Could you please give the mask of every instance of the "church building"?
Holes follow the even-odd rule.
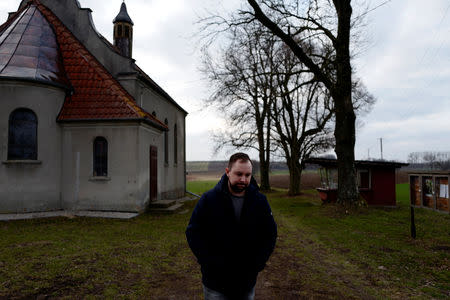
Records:
[[[78,0],[22,0],[17,11],[9,14],[8,20],[0,26],[0,213],[42,212],[59,210],[84,211],[144,212],[152,201],[182,198],[185,193],[186,152],[185,141],[185,120],[187,112],[139,67],[133,58],[133,22],[128,13],[125,3],[121,3],[120,12],[113,20],[114,40],[111,44],[94,27],[90,8],[81,8]]]

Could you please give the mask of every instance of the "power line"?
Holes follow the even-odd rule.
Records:
[[[443,22],[445,19],[450,8],[450,2],[446,9],[443,16],[442,17],[439,23],[438,27],[441,27],[443,23]],[[419,64],[421,64],[425,57],[428,52],[428,50],[432,47],[428,47],[424,53],[422,57],[419,61]],[[435,37],[437,33],[435,31],[435,33],[433,38],[434,40],[434,36]]]
[[[431,63],[436,60],[436,58],[446,42],[449,42],[444,39],[444,37],[449,35],[447,31],[445,35],[441,35],[439,39],[440,43],[438,47],[433,51],[428,63],[425,66],[425,71],[431,70]],[[446,70],[442,70],[439,72],[435,72],[429,79],[425,81],[425,85],[424,85],[416,92],[416,96],[425,94],[425,90],[428,89],[438,76],[439,76]],[[409,105],[399,115],[396,119],[403,119],[408,116],[418,109],[418,104]],[[434,33],[432,40],[437,40],[436,36],[439,34],[439,29],[441,28],[444,21],[447,17],[448,13],[450,9],[450,3],[446,8],[441,18],[438,26]],[[417,60],[418,66],[424,65],[425,59],[433,48],[430,44],[423,54],[420,59]],[[391,1],[385,1],[376,7],[365,13],[370,12],[383,5]],[[407,97],[405,89],[400,89],[401,92],[399,96]],[[374,147],[372,145],[369,149]]]
[[[371,9],[368,10],[354,18],[354,20],[357,20],[363,17],[371,12],[392,1],[393,0],[387,0],[385,1],[380,4],[376,6]]]

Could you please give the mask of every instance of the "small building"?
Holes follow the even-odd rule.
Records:
[[[426,172],[422,171],[418,171],[416,172],[409,172],[408,174],[410,186],[410,202],[412,206],[428,208],[442,212],[450,213],[449,192],[449,182],[450,172],[448,171],[443,172],[435,171]]]
[[[368,205],[375,206],[387,206],[391,207],[396,206],[396,183],[395,170],[408,164],[398,162],[378,161],[370,161],[356,160],[355,165],[357,172],[357,178],[360,195],[367,201]],[[311,158],[306,161],[308,163],[320,165],[319,171],[321,179],[321,187],[316,188],[320,197],[324,203],[336,202],[337,198],[337,184],[338,180],[337,163],[337,159],[317,158]]]
[[[97,31],[93,23],[90,9],[80,7],[78,0],[17,0],[20,4],[17,11],[11,13],[7,21],[0,25],[0,213],[15,213],[63,210],[82,211],[109,211],[138,213],[146,210],[151,202],[185,197],[185,120],[187,113],[179,104],[138,66],[133,58],[133,22],[128,14],[126,6],[123,2],[117,16],[111,15],[111,29],[114,33],[114,41],[110,42]]]

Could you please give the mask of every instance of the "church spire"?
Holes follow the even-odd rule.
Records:
[[[117,46],[123,56],[130,57],[132,56],[133,27],[134,23],[133,22],[128,14],[125,2],[123,1],[121,5],[120,11],[118,15],[114,18],[113,22],[114,26],[114,45]]]

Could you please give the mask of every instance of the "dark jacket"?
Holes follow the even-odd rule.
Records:
[[[269,205],[265,196],[260,193],[256,181],[252,178],[245,195],[240,220],[235,219],[233,207],[228,188],[228,178],[225,173],[219,182],[214,188],[203,195],[195,207],[186,231],[187,240],[201,267],[203,284],[209,288],[230,295],[238,294],[247,291],[255,285],[258,272],[264,269],[266,262],[274,249],[277,235],[277,228]]]

